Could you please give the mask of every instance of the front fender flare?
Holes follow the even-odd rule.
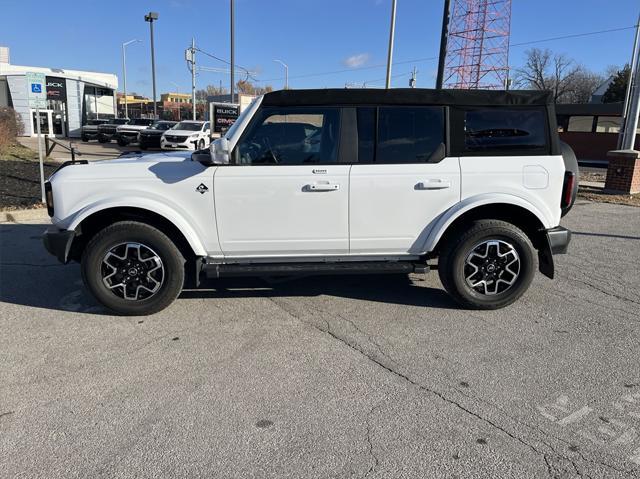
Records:
[[[66,229],[75,231],[83,220],[96,213],[109,209],[122,207],[135,208],[150,211],[163,217],[174,225],[184,236],[196,256],[206,256],[207,252],[201,239],[192,226],[176,211],[166,204],[149,198],[137,198],[134,200],[128,198],[125,200],[96,201],[86,206],[76,213]]]
[[[548,218],[545,217],[541,210],[530,202],[517,196],[508,194],[497,194],[491,193],[489,194],[477,195],[466,199],[458,203],[441,214],[427,229],[424,241],[419,248],[421,252],[426,253],[434,250],[439,241],[447,229],[454,221],[467,212],[481,206],[492,204],[507,204],[520,207],[528,211],[537,217],[545,228],[549,228],[553,226]]]

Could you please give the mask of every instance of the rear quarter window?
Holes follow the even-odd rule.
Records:
[[[467,153],[480,155],[497,154],[537,154],[549,152],[549,145],[547,113],[544,108],[475,108],[463,111],[463,133],[461,153]]]

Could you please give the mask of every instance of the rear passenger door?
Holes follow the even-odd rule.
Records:
[[[421,243],[418,239],[431,222],[460,200],[460,170],[458,158],[447,156],[445,108],[437,106],[378,106],[357,108],[358,152],[358,162],[351,168],[350,183],[350,252],[355,255],[378,254],[418,254]]]

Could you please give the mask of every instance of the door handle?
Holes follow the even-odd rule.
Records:
[[[451,180],[443,179],[427,179],[429,180],[422,181],[416,184],[415,189],[420,190],[432,190],[445,189],[451,187]]]
[[[316,182],[305,185],[303,188],[303,191],[313,192],[318,191],[334,191],[339,190],[340,185],[336,183],[326,182]]]

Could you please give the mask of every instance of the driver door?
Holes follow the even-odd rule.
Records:
[[[226,257],[294,257],[339,254],[347,254],[349,249],[348,224],[349,164],[340,164],[338,160],[341,110],[335,107],[299,108],[261,108],[232,152],[231,164],[217,168],[214,177],[215,205],[221,249]]]

